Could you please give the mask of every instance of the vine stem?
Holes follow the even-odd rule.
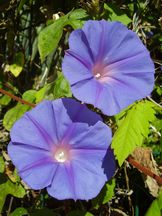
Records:
[[[139,163],[130,156],[127,159],[127,160],[129,163],[130,164],[135,167],[139,170],[146,175],[147,175],[155,179],[159,185],[162,185],[162,178],[154,173],[150,170]],[[31,103],[16,96],[4,90],[5,89],[0,88],[0,92],[3,94],[7,95],[13,99],[23,104],[25,104],[33,108],[37,105],[32,103]]]
[[[5,95],[6,95],[15,100],[23,104],[25,104],[31,107],[35,107],[35,104],[33,104],[16,96],[5,90],[1,88],[0,87],[0,92]]]
[[[146,175],[150,176],[151,177],[156,180],[159,185],[162,185],[162,178],[154,173],[149,169],[143,166],[135,160],[130,156],[129,156],[127,160],[131,165],[135,167],[139,170]]]

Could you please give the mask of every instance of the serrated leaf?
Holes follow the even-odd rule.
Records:
[[[162,214],[162,190],[159,194],[158,198],[153,201],[146,213],[145,216],[161,216]]]
[[[155,117],[155,113],[154,106],[151,102],[147,101],[142,101],[133,105],[131,109],[127,111],[127,115],[122,118],[119,127],[114,135],[112,142],[112,147],[114,150],[115,155],[118,161],[120,166],[121,166],[124,161],[133,151],[137,146],[141,146],[144,139],[145,138],[147,138],[149,131],[149,123],[153,121]]]
[[[15,184],[13,183],[9,180],[1,184],[0,185],[0,212],[1,212],[7,196],[9,194],[19,198],[23,198],[25,194],[25,189],[19,184]]]
[[[82,27],[85,21],[88,17],[88,16],[87,12],[83,9],[77,9],[73,11],[72,11],[69,16],[69,21],[68,19],[67,24],[72,26],[73,29],[83,28]]]
[[[112,180],[105,184],[105,185],[98,196],[92,200],[92,204],[95,209],[97,209],[103,204],[107,203],[111,200],[114,195],[115,181],[115,179],[112,179]]]
[[[104,7],[104,8],[106,12],[106,16],[108,16],[105,18],[109,18],[112,21],[118,21],[126,25],[128,25],[131,21],[131,19],[118,7],[114,4],[110,3],[108,3],[106,4],[105,2]]]
[[[26,209],[21,207],[17,208],[8,216],[20,216],[29,215]]]
[[[75,20],[77,20],[78,18],[78,20],[87,18],[88,16],[87,12],[86,11],[86,10],[79,8],[81,9],[72,10],[74,11],[70,12],[69,18]]]
[[[15,77],[19,76],[19,75],[21,72],[23,68],[24,62],[24,56],[22,52],[18,52],[17,54],[16,52],[14,59],[13,64],[9,66],[9,70]]]

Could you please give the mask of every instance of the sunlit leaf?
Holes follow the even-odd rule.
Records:
[[[19,53],[16,53],[14,58],[13,65],[12,63],[9,67],[9,71],[16,77],[19,76],[19,75],[21,72],[23,68],[24,62],[24,56],[22,52],[17,52]]]
[[[104,8],[106,12],[105,11],[106,15],[106,18],[111,21],[118,21],[126,25],[128,25],[131,21],[131,20],[119,7],[114,4],[110,3],[108,3],[106,4],[105,2],[104,7]]]
[[[53,92],[55,100],[56,98],[67,97],[71,97],[72,95],[70,88],[70,86],[68,82],[65,78],[62,73],[58,73],[58,76],[55,82]]]
[[[107,183],[106,184],[103,188],[98,196],[92,200],[93,207],[97,209],[103,204],[107,203],[111,200],[114,195],[115,181],[115,179],[113,179]]]
[[[63,28],[67,20],[67,16],[62,16],[64,17],[60,17],[57,21],[56,19],[53,24],[51,24],[43,29],[39,34],[38,39],[38,48],[40,55],[40,56],[42,63],[47,55],[48,55],[56,49],[59,42],[61,38],[63,32]]]
[[[137,146],[141,146],[143,142],[144,138],[147,138],[149,131],[149,123],[153,121],[155,118],[155,113],[154,106],[151,102],[147,101],[140,101],[142,102],[135,103],[127,113],[121,120],[119,128],[117,130],[114,135],[112,143],[112,147],[114,150],[115,155],[118,161],[120,166],[121,166],[124,161],[128,156]]]
[[[153,201],[145,215],[146,216],[161,216],[162,214],[162,190],[159,194],[158,198]]]
[[[5,129],[10,130],[13,125],[15,122],[17,120],[27,111],[31,109],[31,107],[27,105],[19,103],[16,106],[8,110],[5,115],[3,120],[3,124],[5,128]],[[22,97],[23,99],[31,103],[33,103],[35,99],[35,95],[36,91],[34,90],[29,90],[25,92]]]

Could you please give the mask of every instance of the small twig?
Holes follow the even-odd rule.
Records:
[[[7,91],[3,90],[5,89],[0,88],[0,92],[3,94],[7,95],[13,99],[23,104],[25,104],[31,107],[35,107],[35,104],[33,104],[16,96],[12,94]]]
[[[126,165],[124,165],[124,171],[125,175],[126,185],[128,192],[130,191],[129,183],[129,179],[127,174]],[[131,210],[131,214],[134,215],[134,209],[132,205],[132,201],[131,200],[130,195],[128,195],[128,200],[129,206]]]
[[[11,209],[13,201],[13,197],[11,197],[8,210],[7,212],[7,216],[11,215],[10,214]]]
[[[161,108],[162,108],[162,106],[155,101],[149,96],[147,96],[148,99]]]
[[[159,185],[162,185],[162,178],[154,173],[149,169],[143,166],[132,158],[133,157],[128,157],[127,161],[133,166],[135,167],[139,170],[146,175],[150,176],[151,177],[156,180]]]

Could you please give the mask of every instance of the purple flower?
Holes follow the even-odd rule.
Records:
[[[144,98],[152,91],[154,82],[154,65],[151,59],[148,51],[138,37],[133,31],[129,30],[122,24],[118,22],[108,22],[104,20],[100,21],[87,21],[82,29],[79,29],[72,32],[69,39],[69,50],[67,50],[62,64],[63,73],[70,83],[72,91],[75,97],[83,102],[91,104],[102,110],[103,113],[110,116],[116,114],[136,100]]]
[[[60,99],[53,101],[45,101],[36,106],[37,107],[28,112],[20,119],[15,123],[11,131],[11,141],[8,147],[8,152],[22,179],[33,189],[41,189],[46,187],[49,194],[58,199],[67,199],[71,198],[75,200],[77,199],[86,200],[93,198],[98,194],[106,181],[111,178],[114,173],[115,167],[115,161],[112,151],[108,147],[111,141],[111,131],[109,127],[103,123],[101,117],[87,108],[84,104],[81,104],[72,99]]]

